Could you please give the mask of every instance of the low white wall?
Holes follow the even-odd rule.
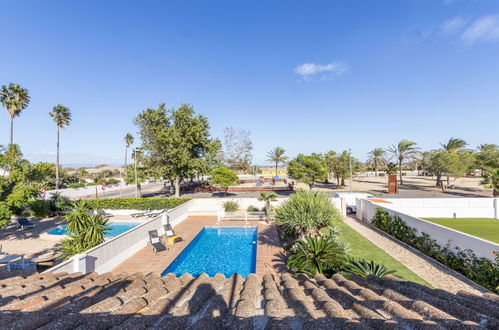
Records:
[[[395,210],[418,217],[432,218],[453,218],[454,216],[458,218],[498,218],[498,198],[401,198],[397,199],[385,199],[393,204],[386,204],[386,207]]]
[[[358,200],[357,219],[370,223],[376,212],[377,208],[385,209],[389,214],[398,216],[409,226],[417,230],[418,234],[425,233],[430,235],[432,239],[435,239],[442,247],[449,243],[451,247],[458,247],[463,250],[468,249],[472,250],[477,256],[487,258],[493,261],[494,257],[493,251],[499,251],[499,244],[494,243],[483,239],[460,232],[453,229],[436,224],[402,212],[394,208],[392,204],[373,203],[367,200]],[[485,202],[480,200],[476,205]],[[440,203],[437,200],[436,204]]]
[[[121,188],[119,186],[123,184],[123,189],[134,187],[134,184],[124,185],[126,184],[120,183],[116,183],[118,184],[106,185],[105,191],[102,190],[102,185],[89,186],[77,188],[67,188],[56,190],[50,190],[46,191],[45,195],[45,199],[49,199],[53,193],[58,192],[62,195],[72,199],[84,196],[95,196],[97,188],[97,192],[98,196],[104,198],[107,193],[119,191]]]

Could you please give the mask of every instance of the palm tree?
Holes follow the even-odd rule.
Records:
[[[262,192],[259,197],[258,200],[260,201],[264,201],[265,203],[265,210],[267,224],[270,220],[270,218],[271,202],[277,201],[277,195],[273,192]]]
[[[482,184],[486,187],[489,188],[493,189],[493,196],[495,197],[499,197],[499,169],[495,169],[491,171],[484,175],[484,178],[481,183]]]
[[[65,127],[70,125],[71,121],[71,114],[70,109],[66,107],[59,104],[52,109],[54,110],[48,114],[54,119],[52,120],[56,123],[57,129],[57,142],[56,165],[56,190],[59,189],[59,152],[60,132],[60,128],[64,129]]]
[[[129,147],[133,144],[134,140],[133,136],[129,133],[128,132],[125,136],[124,140],[125,144],[125,170],[127,166],[127,151]]]
[[[7,110],[10,117],[10,144],[13,145],[13,119],[18,116],[25,109],[29,103],[30,99],[29,93],[27,89],[23,89],[20,85],[16,84],[10,83],[8,87],[3,84],[0,94],[0,100],[2,104]]]
[[[425,151],[420,153],[419,152],[419,156],[417,160],[417,166],[421,166],[421,168],[422,176],[426,176],[426,175],[428,164],[429,159],[431,155],[431,152],[427,151]]]
[[[402,165],[403,161],[413,158],[418,154],[418,147],[414,146],[418,143],[411,141],[403,139],[399,142],[397,146],[393,145],[388,149],[388,152],[392,153],[392,157],[394,157],[398,160],[399,168],[399,174],[400,184],[403,184],[402,173]]]
[[[386,160],[385,155],[386,157],[386,151],[382,148],[377,147],[368,153],[368,157],[369,157],[367,161],[368,164],[372,164],[374,168],[376,178],[378,175],[378,166],[386,164]]]
[[[284,149],[280,147],[277,147],[267,153],[267,161],[273,163],[275,163],[276,175],[277,177],[278,173],[278,165],[280,164],[284,164],[284,162],[289,158],[283,154],[285,154],[285,149]]]
[[[464,140],[457,138],[452,138],[454,137],[450,138],[448,142],[444,144],[445,143],[440,143],[442,150],[454,153],[458,151],[463,149],[467,144]]]

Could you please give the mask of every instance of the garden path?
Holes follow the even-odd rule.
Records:
[[[345,217],[344,222],[396,259],[435,288],[442,289],[454,293],[460,290],[464,290],[475,293],[489,292],[488,291],[454,271],[400,242],[379,231],[371,226],[361,222],[351,217]]]

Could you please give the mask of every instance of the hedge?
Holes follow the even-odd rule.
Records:
[[[389,215],[387,211],[379,208],[372,220],[372,224],[379,229],[407,244],[452,269],[462,274],[471,280],[494,292],[499,293],[499,253],[496,251],[491,251],[495,256],[494,261],[484,258],[479,258],[469,249],[463,250],[457,247],[451,248],[448,244],[442,247],[425,232],[418,236],[416,229],[410,227],[396,215]]]
[[[90,199],[86,200],[92,208],[97,209],[117,209],[150,210],[170,209],[174,208],[190,200],[190,198],[103,198],[101,199]]]

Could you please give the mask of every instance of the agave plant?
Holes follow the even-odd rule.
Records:
[[[66,220],[68,223],[67,230],[72,234],[76,234],[80,232],[84,231],[89,215],[92,210],[92,208],[89,203],[85,200],[80,200],[78,201],[74,201],[71,205],[71,211],[66,216]]]
[[[351,273],[356,274],[364,278],[370,275],[373,275],[377,277],[382,277],[396,272],[395,270],[391,270],[385,267],[384,265],[376,263],[372,260],[370,261],[364,260],[352,260],[350,263],[343,266],[343,270]]]
[[[312,277],[319,273],[321,274],[330,275],[340,270],[343,265],[348,261],[348,256],[344,244],[338,240],[333,236],[329,236],[325,237],[307,237],[303,240],[297,241],[291,252],[287,265],[292,270]]]
[[[104,237],[108,230],[107,224],[108,218],[102,213],[95,213],[97,214],[92,214],[88,216],[87,224],[84,233],[84,240],[90,244],[90,245],[95,246],[103,242],[104,241]]]

